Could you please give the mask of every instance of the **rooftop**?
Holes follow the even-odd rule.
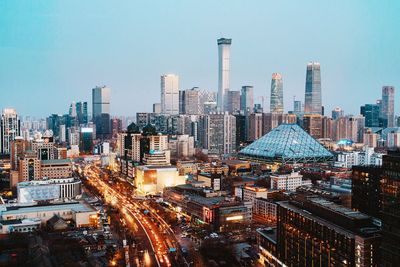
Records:
[[[7,207],[7,211],[0,212],[2,216],[19,214],[24,213],[38,212],[53,211],[67,210],[71,210],[78,213],[81,212],[85,212],[96,211],[89,204],[85,203],[75,202],[70,203],[52,204],[47,205],[25,206],[19,206]]]
[[[50,165],[57,164],[70,164],[71,162],[71,160],[69,159],[56,159],[52,160],[42,160],[42,164],[46,164]]]

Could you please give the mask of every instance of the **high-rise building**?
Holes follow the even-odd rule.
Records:
[[[307,64],[306,78],[305,93],[304,112],[309,113],[322,114],[322,106],[321,89],[321,85],[320,64],[317,62],[311,62]]]
[[[380,125],[380,105],[376,104],[364,104],[366,105],[360,107],[360,114],[364,116],[365,118],[365,127],[379,127]]]
[[[293,113],[297,115],[301,115],[303,112],[302,106],[302,102],[298,100],[294,100],[293,105],[294,105],[293,108]]]
[[[111,133],[110,116],[110,88],[104,86],[100,87],[98,86],[92,89],[92,103],[93,105],[92,110],[93,122],[96,126],[96,136],[104,138],[108,137]]]
[[[339,108],[341,107],[337,107],[333,110],[332,111],[332,119],[336,120],[337,118],[342,117],[344,116],[344,112],[343,109]]]
[[[18,115],[15,109],[11,108],[8,108],[4,109],[1,117],[0,126],[0,154],[10,154],[11,150],[11,142],[15,140],[16,137],[21,135],[20,122],[19,116]]]
[[[218,106],[218,110],[222,112],[227,110],[227,104],[228,92],[230,88],[230,48],[232,39],[221,38],[217,40],[218,48],[218,99],[217,104]]]
[[[80,152],[87,153],[93,153],[93,130],[92,128],[84,127],[85,128],[81,128],[80,135],[80,144],[79,146]]]
[[[231,113],[236,113],[240,111],[240,91],[229,91],[228,94],[228,106],[227,111],[229,111]]]
[[[162,76],[161,77],[161,113],[174,115],[179,114],[179,76],[174,74],[167,74]]]
[[[245,114],[248,114],[253,112],[254,100],[254,91],[253,86],[242,86],[240,100],[240,107],[241,111]]]
[[[253,113],[248,116],[248,126],[249,124],[248,131],[248,136],[247,140],[252,141],[256,140],[262,137],[263,135],[263,113]]]
[[[380,112],[382,121],[382,125],[384,128],[389,127],[393,127],[395,126],[394,119],[394,105],[395,87],[393,86],[383,86],[382,89],[382,97],[381,108]]]
[[[312,136],[317,139],[322,138],[322,116],[318,114],[305,114],[303,118],[303,127],[306,132]]]
[[[236,117],[227,113],[217,113],[204,116],[201,121],[202,143],[203,147],[208,150],[209,154],[229,154],[235,152],[236,146]]]
[[[277,113],[283,113],[284,109],[283,98],[283,84],[282,77],[280,73],[273,73],[272,76],[271,84],[270,101],[270,112]]]
[[[200,114],[201,109],[200,108],[201,104],[200,103],[200,92],[197,87],[194,87],[194,88],[183,91],[181,91],[184,96],[182,100],[183,101],[182,106],[183,104],[182,112],[180,113],[184,114],[195,115]]]
[[[381,259],[382,259],[381,266],[397,266],[400,261],[400,216],[400,152],[398,151],[389,151],[388,154],[383,156],[382,164],[383,178],[381,181],[381,203],[382,207],[381,212],[381,218],[383,227],[382,230]]]
[[[368,214],[368,215],[377,217],[381,220],[382,228],[382,238],[380,248],[380,259],[379,266],[397,266],[400,261],[400,248],[398,244],[400,244],[400,181],[400,152],[389,150],[387,155],[383,155],[381,167],[365,166],[354,166],[352,174],[352,205],[353,209],[359,210]]]
[[[87,102],[77,102],[76,105],[76,111],[78,122],[80,125],[83,124],[87,124],[88,122],[88,109]]]

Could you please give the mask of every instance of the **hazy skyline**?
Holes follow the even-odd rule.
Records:
[[[91,110],[91,89],[98,85],[106,85],[111,88],[111,114],[132,116],[138,111],[151,111],[153,102],[160,102],[160,76],[169,73],[179,74],[181,89],[187,89],[195,86],[217,92],[218,86],[218,56],[217,39],[221,37],[232,38],[231,55],[231,90],[240,90],[243,85],[254,85],[255,103],[260,103],[258,96],[265,95],[265,110],[269,110],[271,74],[276,71],[282,74],[285,112],[293,108],[293,95],[304,103],[306,66],[309,61],[317,61],[321,63],[322,102],[328,115],[335,106],[343,108],[346,114],[358,114],[360,105],[373,102],[380,97],[383,84],[396,86],[395,115],[400,114],[400,80],[399,19],[400,4],[395,1],[380,2],[352,1],[323,2],[319,1],[256,1],[244,6],[242,1],[170,1],[144,2],[120,1],[116,3],[107,1],[0,1],[0,90],[2,94],[0,108],[14,107],[21,115],[46,116],[52,113],[67,113],[71,101],[87,101]]]

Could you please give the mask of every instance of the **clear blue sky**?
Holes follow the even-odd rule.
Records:
[[[51,113],[66,113],[71,101],[85,100],[91,102],[91,87],[105,84],[112,89],[112,99],[111,110],[114,115],[133,115],[138,111],[151,111],[152,103],[160,101],[160,75],[164,73],[175,73],[179,75],[182,89],[198,86],[207,89],[217,90],[217,48],[216,39],[222,36],[233,39],[231,57],[231,90],[238,90],[243,85],[254,85],[256,96],[269,96],[271,72],[281,72],[284,80],[285,111],[292,109],[293,95],[303,101],[306,66],[307,62],[312,60],[321,62],[323,104],[328,112],[337,105],[343,107],[346,113],[358,113],[360,104],[374,102],[381,94],[381,85],[393,85],[397,87],[396,104],[396,114],[400,114],[400,1],[296,1],[214,1],[132,1],[71,0],[65,1],[32,1],[0,0],[0,108],[14,107],[23,115],[46,116]]]

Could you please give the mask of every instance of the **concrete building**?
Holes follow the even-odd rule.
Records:
[[[179,114],[179,76],[174,74],[168,74],[161,76],[161,113],[166,114],[176,115]]]
[[[248,116],[248,124],[249,126],[247,130],[248,132],[247,136],[249,141],[253,141],[258,139],[263,136],[263,114],[261,113],[253,113]]]
[[[18,115],[15,109],[11,108],[5,108],[7,109],[3,109],[3,110],[0,122],[0,154],[10,154],[11,152],[11,148],[10,148],[12,141],[14,141],[16,137],[21,135],[20,122],[19,116]]]
[[[204,116],[202,120],[201,130],[203,144],[203,148],[207,149],[209,154],[229,154],[234,152],[236,148],[236,120],[235,116],[225,113],[218,113]]]
[[[297,172],[293,172],[289,174],[277,174],[271,175],[271,189],[278,190],[292,191],[296,191],[296,188],[302,186],[303,182],[302,175]]]
[[[18,203],[34,203],[40,201],[50,201],[60,199],[71,199],[81,195],[82,191],[82,186],[80,180],[72,177],[72,178],[51,179],[38,181],[21,182],[17,184],[17,189]]]
[[[227,102],[228,100],[227,107],[227,111],[231,113],[239,113],[240,111],[240,91],[230,91],[229,90],[227,98],[228,97]]]
[[[31,220],[40,221],[41,226],[46,225],[47,221],[52,218],[55,214],[59,216],[65,220],[72,220],[76,227],[98,227],[98,215],[96,210],[87,203],[83,202],[68,202],[70,203],[55,204],[47,205],[23,206],[5,207],[7,206],[0,207],[0,217],[2,221],[0,221],[0,225],[8,221],[17,220]]]

